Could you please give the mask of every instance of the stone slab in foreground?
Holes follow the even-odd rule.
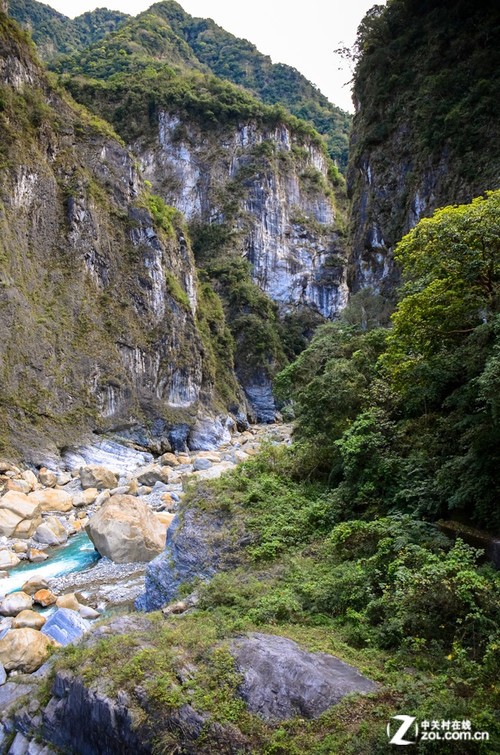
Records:
[[[302,650],[296,642],[280,636],[253,633],[232,643],[232,652],[239,670],[245,678],[239,690],[250,711],[268,720],[291,718],[297,716],[304,718],[315,718],[332,706],[340,702],[343,697],[353,692],[362,693],[374,692],[377,688],[376,683],[361,674],[353,667],[330,655],[322,653],[313,653]]]

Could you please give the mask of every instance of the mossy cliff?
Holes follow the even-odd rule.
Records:
[[[158,444],[166,443],[168,427],[181,422],[191,426],[200,415],[237,409],[241,399],[231,367],[231,350],[220,368],[218,357],[226,331],[222,309],[212,330],[206,326],[206,310],[199,303],[197,278],[191,247],[182,216],[150,193],[141,180],[134,159],[109,125],[88,113],[51,84],[37,62],[30,44],[16,25],[1,14],[0,27],[0,325],[3,335],[0,345],[2,448],[36,456],[36,449],[46,447],[48,437],[59,448],[91,430],[120,429],[138,424],[155,429]],[[215,388],[220,370],[224,372],[224,398],[219,396]]]
[[[195,244],[197,265],[224,300],[225,310],[236,346],[236,371],[258,420],[269,421],[276,415],[271,386],[272,376],[303,346],[312,326],[326,318],[336,317],[347,301],[344,225],[344,180],[329,157],[324,141],[311,125],[297,119],[280,107],[264,105],[244,90],[191,67],[188,52],[182,44],[172,47],[169,27],[150,28],[151,18],[145,13],[105,39],[102,48],[94,45],[80,58],[61,61],[62,82],[78,101],[111,122],[139,160],[142,173],[156,194],[186,215]],[[160,46],[160,61],[154,59],[138,32],[144,25]],[[291,339],[284,331],[296,333]],[[130,36],[134,44],[124,44]]]
[[[356,110],[351,137],[348,185],[351,201],[350,233],[353,249],[350,284],[353,291],[368,286],[391,294],[398,279],[392,255],[395,244],[423,217],[430,216],[435,209],[448,204],[468,202],[475,196],[500,186],[499,129],[499,49],[495,42],[500,32],[498,5],[490,0],[475,3],[404,0],[389,0],[386,6],[375,6],[361,23],[355,48],[356,68],[353,91]]]

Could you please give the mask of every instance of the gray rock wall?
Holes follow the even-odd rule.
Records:
[[[306,139],[303,145],[289,128],[283,125],[267,127],[250,122],[234,127],[220,127],[215,131],[203,131],[194,123],[188,123],[171,113],[160,110],[156,143],[138,142],[132,147],[140,157],[144,175],[153,185],[155,191],[183,212],[188,220],[209,223],[229,222],[237,233],[236,249],[252,263],[254,279],[261,289],[284,308],[299,304],[310,306],[326,317],[334,316],[346,305],[347,295],[342,244],[339,238],[337,213],[327,180],[328,165],[323,151]]]

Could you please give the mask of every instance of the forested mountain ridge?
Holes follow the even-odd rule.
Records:
[[[82,14],[73,19],[69,18],[47,5],[31,0],[13,0],[9,4],[9,15],[24,28],[30,31],[39,53],[44,61],[48,61],[58,55],[69,54],[82,50],[118,27],[129,16],[118,11],[112,11],[102,8]]]
[[[44,58],[59,71],[69,71],[73,74],[83,73],[89,76],[108,76],[123,69],[120,64],[131,65],[129,60],[116,56],[117,51],[134,55],[134,66],[140,66],[142,59],[148,65],[156,65],[161,62],[184,65],[194,69],[213,73],[220,78],[233,82],[247,89],[266,104],[279,104],[301,119],[311,122],[320,133],[325,135],[330,156],[343,171],[347,164],[348,133],[351,119],[349,115],[329,102],[326,97],[299,72],[288,65],[273,64],[270,58],[260,53],[253,44],[228,33],[209,19],[192,18],[173,0],[158,3],[133,19],[129,19],[123,28],[92,47],[94,41],[99,42],[111,29],[111,14],[108,18],[101,9],[71,20],[33,0],[12,0],[12,17],[33,29],[34,38]],[[91,21],[91,28],[98,30],[93,40],[88,34],[82,34],[83,27]],[[61,34],[51,34],[46,24],[50,18],[50,27],[61,28]],[[76,57],[56,61],[59,56],[77,53]],[[73,37],[73,30],[81,38],[77,45]],[[109,66],[104,70],[104,59],[111,59]],[[91,48],[84,54],[85,47]]]

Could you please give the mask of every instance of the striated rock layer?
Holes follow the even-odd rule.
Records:
[[[159,110],[156,144],[137,141],[132,147],[140,157],[144,175],[167,202],[179,208],[188,220],[216,224],[232,221],[237,247],[252,265],[254,280],[274,301],[285,307],[300,304],[313,307],[325,317],[332,317],[346,305],[347,290],[342,260],[342,246],[339,240],[336,214],[328,185],[328,164],[323,150],[311,141],[299,139],[290,127],[280,124],[272,127],[250,121],[208,132],[174,113]]]

